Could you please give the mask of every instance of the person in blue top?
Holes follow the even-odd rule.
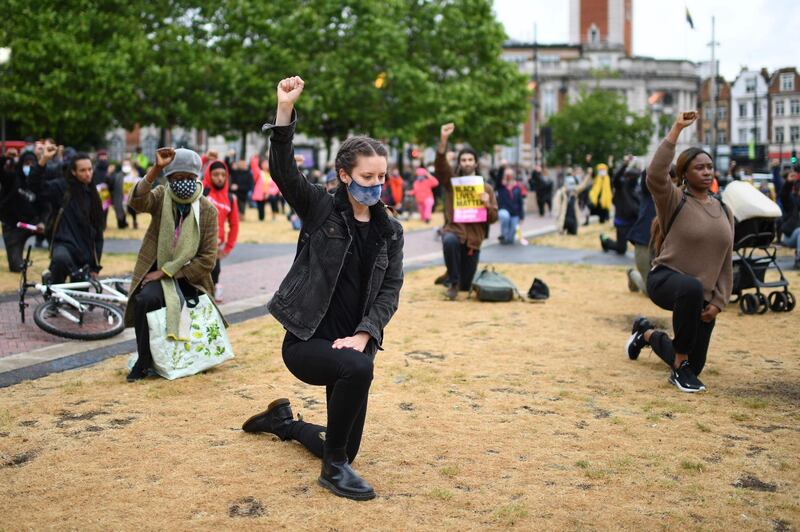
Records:
[[[498,216],[501,226],[501,234],[499,238],[501,244],[508,245],[514,244],[517,228],[521,220],[524,219],[524,195],[520,185],[515,179],[514,170],[510,167],[505,168],[496,192],[498,205]]]

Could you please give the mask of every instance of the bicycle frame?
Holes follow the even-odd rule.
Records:
[[[74,298],[79,297],[84,300],[94,300],[125,305],[129,298],[112,286],[118,283],[129,283],[131,279],[117,278],[99,280],[96,284],[89,282],[81,282],[46,285],[37,282],[32,286],[41,293],[45,299],[55,299],[74,308],[80,313],[78,317],[60,308],[58,310],[59,314],[74,323],[81,323],[85,309],[83,304]],[[81,290],[94,288],[99,285],[109,294]]]

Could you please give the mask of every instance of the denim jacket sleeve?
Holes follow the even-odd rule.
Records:
[[[297,120],[297,112],[293,109],[291,124],[280,126],[268,123],[262,127],[262,133],[271,134],[269,157],[269,165],[271,177],[277,185],[282,195],[302,220],[306,222],[309,216],[313,214],[313,208],[317,202],[327,194],[322,188],[312,185],[299,170],[294,159],[293,138]]]
[[[395,238],[388,241],[388,264],[386,273],[377,295],[367,314],[356,329],[356,332],[366,332],[375,340],[378,347],[382,346],[384,329],[391,319],[398,307],[400,291],[403,283],[403,249],[404,241],[402,227],[398,227]]]

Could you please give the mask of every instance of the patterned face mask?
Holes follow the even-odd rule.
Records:
[[[168,182],[170,187],[175,196],[182,200],[186,200],[192,197],[195,193],[198,182],[192,179],[181,179]]]

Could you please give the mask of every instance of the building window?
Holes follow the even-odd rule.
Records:
[[[719,107],[717,110],[717,118],[720,119],[725,119],[727,114],[727,108],[725,107]]]
[[[753,115],[756,119],[757,118],[761,116],[761,106],[759,102],[754,102],[753,105]]]
[[[589,42],[593,44],[597,44],[599,41],[599,32],[596,26],[593,24],[590,29],[589,32],[588,39],[589,37]]]
[[[793,143],[797,142],[800,138],[800,126],[791,126],[790,129],[790,141]]]
[[[756,143],[762,142],[761,141],[761,129],[759,128],[752,128],[754,129],[750,130],[754,132],[754,136],[753,138]]]
[[[756,88],[756,78],[754,77],[749,77],[745,80],[746,86],[746,92],[749,93],[755,92]]]
[[[704,113],[704,118],[707,120],[711,120],[711,115],[712,111],[710,107],[706,107]]]
[[[744,103],[740,104],[739,105],[739,116],[742,117],[746,117],[747,115],[747,105]]]
[[[790,112],[792,115],[796,115],[800,114],[800,100],[794,99],[790,101]]]
[[[725,131],[721,131],[719,132],[718,133],[718,144],[726,144],[727,142],[727,136]]]
[[[784,127],[780,126],[782,127],[775,127],[775,142],[779,143],[783,143],[784,141]]]
[[[780,91],[794,91],[794,73],[789,73],[787,74],[781,74],[780,79]]]
[[[776,100],[774,103],[774,111],[776,116],[783,116],[784,114],[784,100]]]
[[[739,141],[740,143],[744,143],[748,141],[747,129],[745,128],[740,128],[738,131]]]
[[[711,133],[708,131],[706,131],[704,137],[704,143],[708,145],[712,144],[711,143]]]
[[[552,87],[546,87],[543,91],[543,115],[545,119],[551,116],[556,113],[557,101],[556,90]]]

